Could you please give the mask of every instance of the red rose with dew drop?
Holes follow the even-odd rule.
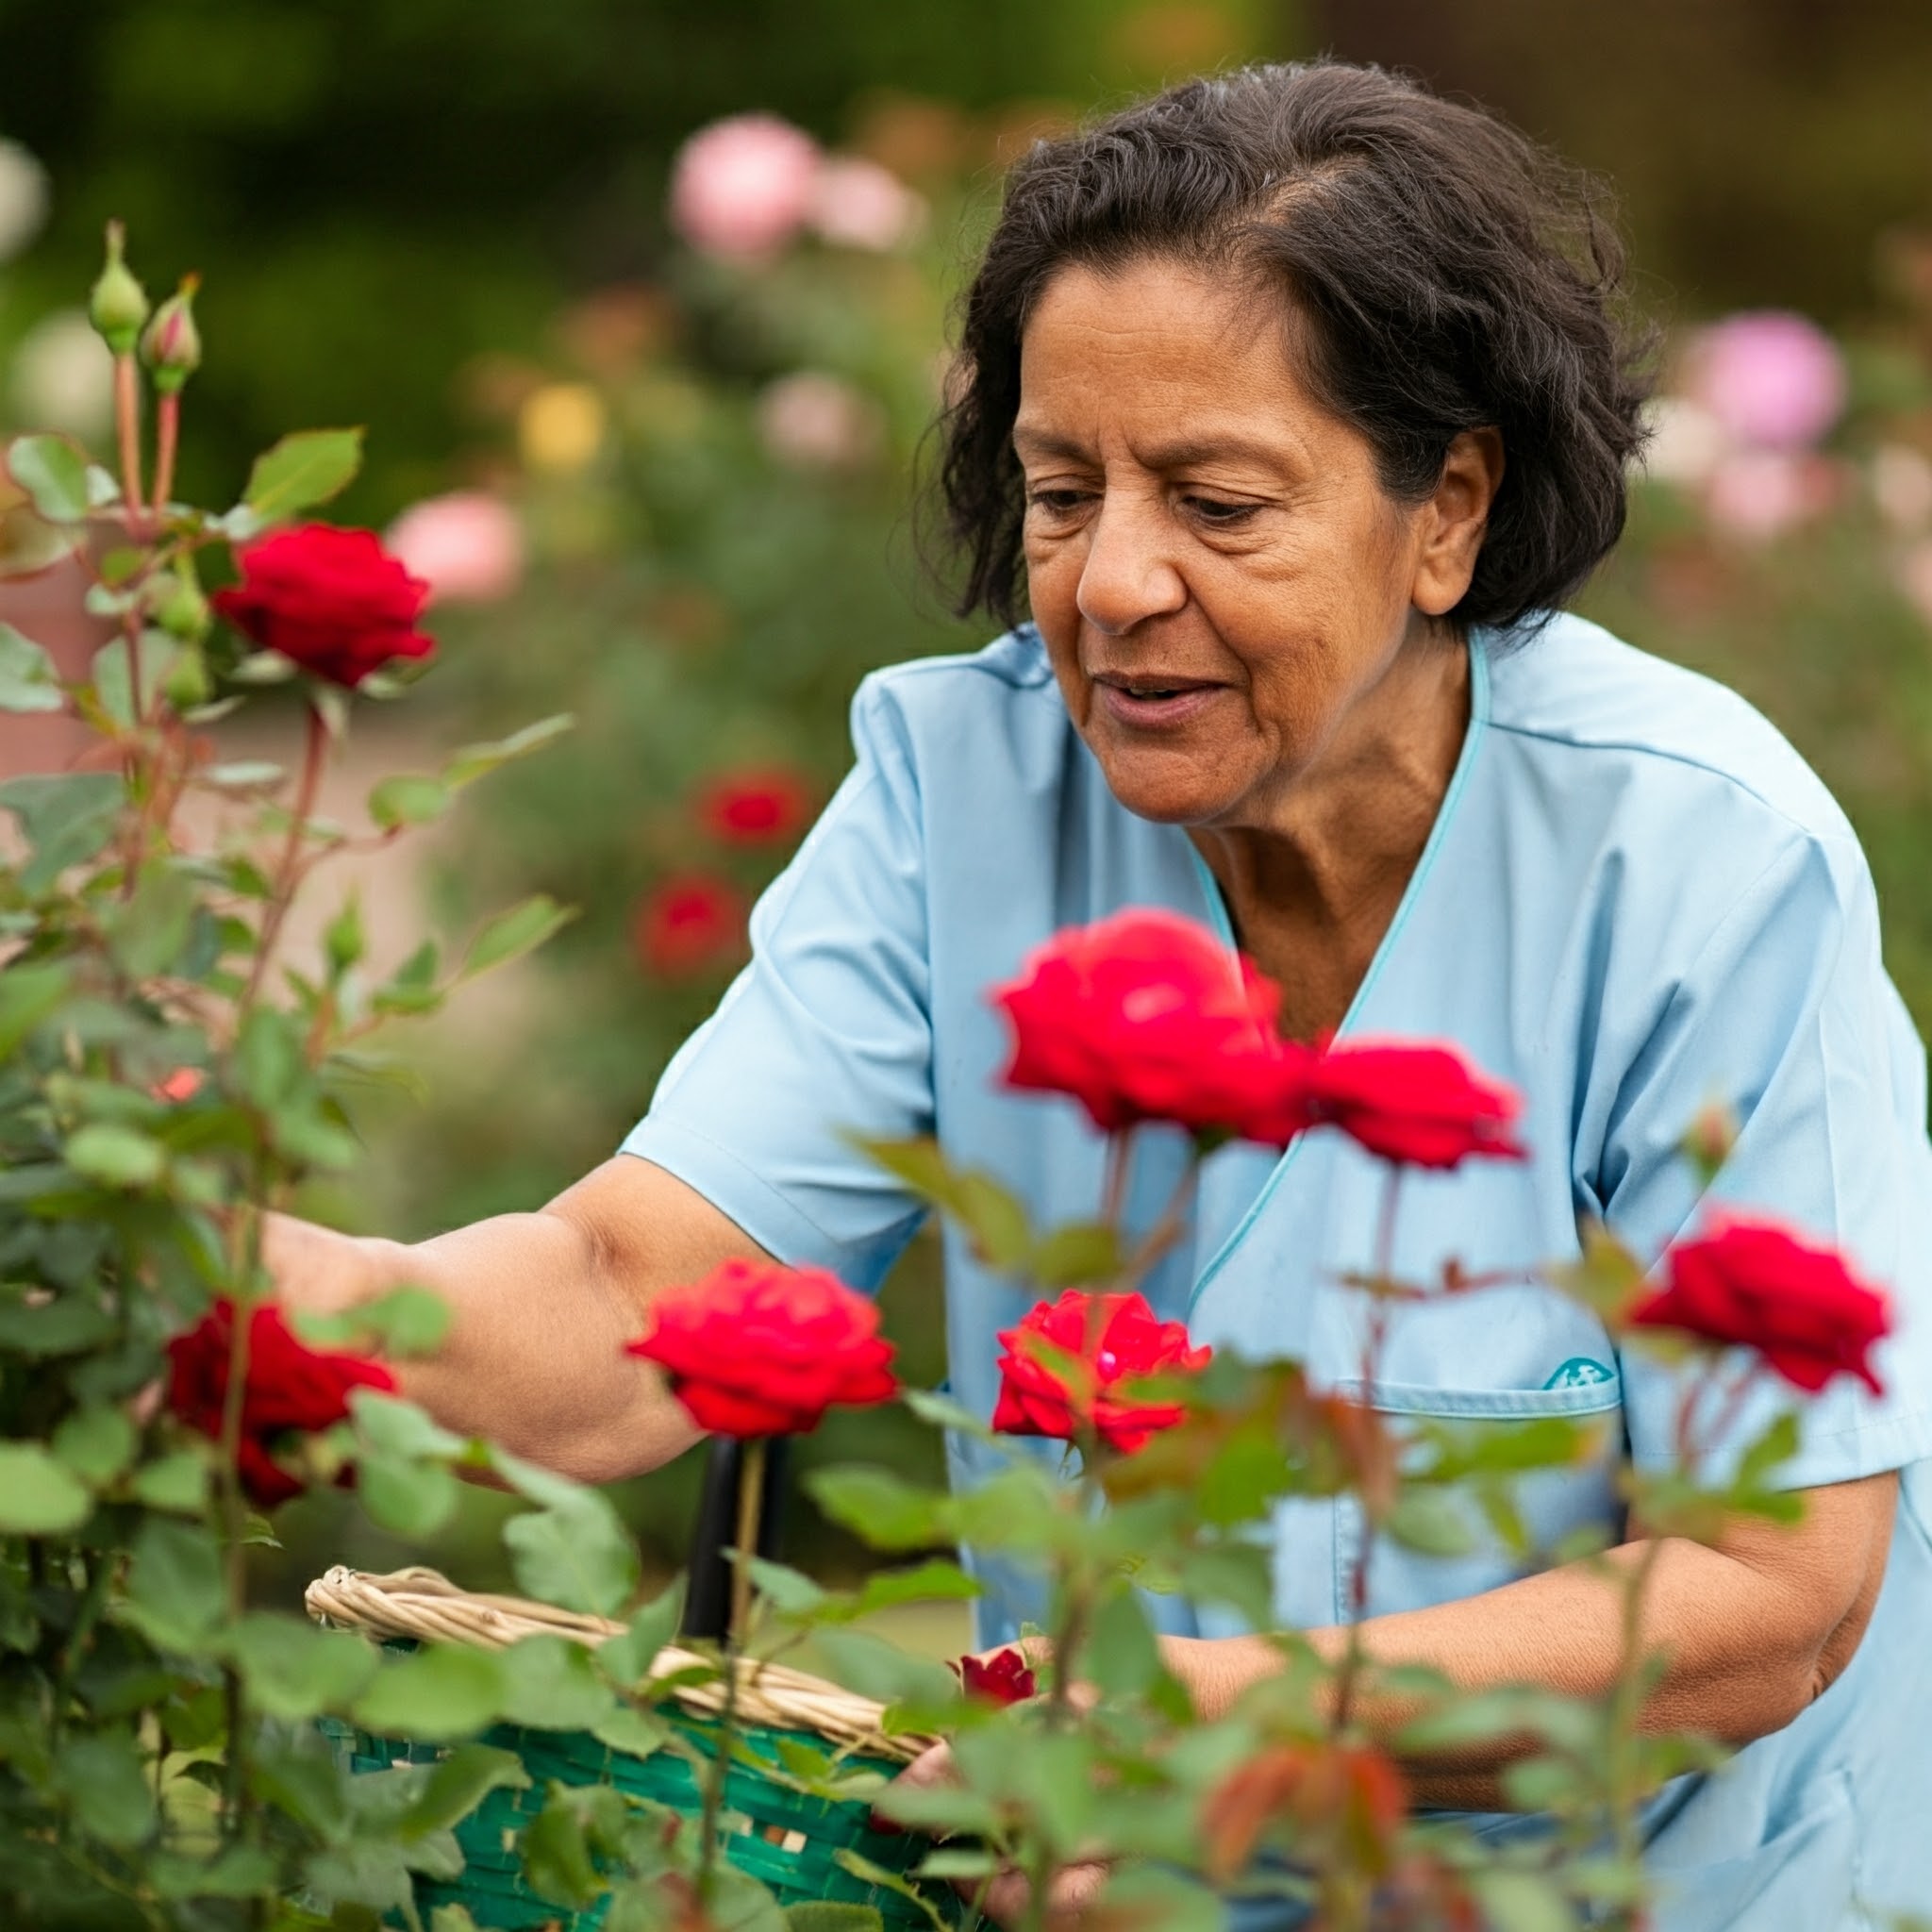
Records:
[[[1330,1044],[1307,1069],[1304,1099],[1308,1124],[1335,1125],[1373,1155],[1395,1164],[1447,1170],[1471,1158],[1523,1159],[1526,1152],[1510,1131],[1523,1105],[1514,1090],[1487,1076],[1454,1047],[1442,1042],[1365,1039]]]
[[[1089,1432],[1118,1452],[1132,1453],[1159,1432],[1183,1420],[1182,1405],[1137,1396],[1129,1385],[1151,1376],[1197,1373],[1210,1358],[1211,1349],[1191,1344],[1183,1323],[1158,1320],[1142,1295],[1068,1291],[1030,1310],[1016,1328],[999,1332],[1001,1385],[991,1425],[998,1432],[1075,1441]]]
[[[871,1407],[892,1399],[899,1391],[891,1367],[893,1345],[878,1334],[878,1306],[821,1268],[791,1269],[774,1263],[732,1258],[697,1283],[671,1290],[655,1299],[646,1333],[625,1345],[625,1354],[655,1363],[666,1374],[673,1393],[699,1426],[713,1433],[742,1439],[808,1432],[834,1407]]]
[[[1245,1138],[1281,1145],[1306,1124],[1298,1091],[1309,1053],[1275,1033],[1278,990],[1205,928],[1164,909],[1135,908],[1058,934],[1029,955],[1021,977],[991,991],[1011,1024],[1014,1046],[1004,1078],[1008,1087],[1071,1094],[1103,1132],[1115,1133],[1144,1121],[1168,1122],[1206,1138]]]
[[[271,1507],[301,1492],[307,1485],[275,1457],[279,1441],[291,1433],[318,1433],[348,1418],[350,1394],[359,1387],[393,1392],[396,1378],[385,1365],[355,1355],[312,1349],[296,1338],[278,1305],[263,1302],[250,1312],[246,1373],[242,1407],[239,1469],[244,1491],[260,1507]],[[169,1342],[170,1374],[166,1406],[186,1424],[217,1442],[221,1440],[229,1378],[235,1304],[225,1297],[193,1328]]]
[[[1631,1326],[1674,1329],[1712,1343],[1753,1350],[1779,1376],[1806,1393],[1816,1393],[1839,1374],[1857,1376],[1875,1394],[1884,1392],[1869,1353],[1891,1329],[1888,1297],[1856,1278],[1841,1254],[1769,1220],[1721,1214],[1703,1236],[1677,1242],[1664,1257],[1662,1285],[1637,1300],[1626,1315]]]
[[[214,593],[211,603],[222,617],[261,647],[280,654],[314,676],[353,689],[383,665],[396,658],[420,659],[433,654],[434,641],[415,628],[430,587],[407,570],[372,531],[309,524],[272,535],[237,550],[241,583]]]
[[[984,1657],[969,1654],[955,1660],[968,1700],[1007,1707],[1032,1698],[1037,1692],[1037,1679],[1022,1650],[1011,1644]]]
[[[748,912],[742,894],[727,880],[709,874],[692,873],[668,877],[644,897],[636,915],[634,936],[638,956],[653,974],[667,980],[694,977],[736,959],[743,948]]]
[[[804,829],[812,810],[812,793],[801,776],[786,767],[746,768],[719,775],[702,789],[696,802],[696,816],[707,833],[726,843],[742,846],[761,846],[787,842]]]

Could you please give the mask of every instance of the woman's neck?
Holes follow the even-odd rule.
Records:
[[[1284,990],[1283,1030],[1306,1039],[1339,1026],[1389,927],[1434,825],[1462,750],[1470,715],[1470,661],[1466,645],[1422,639],[1405,647],[1381,681],[1357,703],[1318,761],[1269,802],[1262,824],[1190,829],[1190,835],[1218,881],[1240,943]]]

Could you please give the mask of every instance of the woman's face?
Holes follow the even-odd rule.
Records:
[[[1436,495],[1421,506],[1398,505],[1380,488],[1369,442],[1315,401],[1295,373],[1284,332],[1261,303],[1166,260],[1145,259],[1107,275],[1069,266],[1049,282],[1025,328],[1014,445],[1025,472],[1024,544],[1032,608],[1073,720],[1124,806],[1149,820],[1208,827],[1266,826],[1283,795],[1367,709],[1391,667],[1466,591],[1501,456],[1493,437],[1458,438]]]

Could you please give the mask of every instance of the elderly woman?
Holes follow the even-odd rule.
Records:
[[[919,1224],[920,1206],[843,1138],[936,1133],[953,1158],[991,1169],[1047,1223],[1091,1210],[1104,1150],[1076,1110],[1002,1092],[1003,1033],[983,994],[1054,929],[1142,905],[1205,921],[1283,985],[1286,1031],[1447,1038],[1524,1091],[1532,1159],[1417,1185],[1399,1263],[1507,1270],[1575,1254],[1592,1218],[1654,1253],[1700,1209],[1679,1137],[1714,1095],[1735,1104],[1742,1132],[1713,1191],[1841,1243],[1899,1302],[1886,1398],[1835,1391],[1811,1404],[1788,1483],[1807,1492],[1800,1527],[1739,1526],[1715,1549],[1668,1541],[1657,1555],[1653,1634],[1669,1656],[1654,1714],[1740,1748],[1726,1770],[1670,1786],[1646,1821],[1673,1928],[1852,1926],[1861,1907],[1932,1901],[1923,1774],[1932,1726],[1932,1380],[1924,1341],[1932,1219],[1924,1055],[1881,964],[1873,883],[1845,818],[1780,736],[1736,696],[1557,611],[1619,536],[1642,392],[1615,317],[1619,253],[1574,188],[1514,132],[1377,71],[1319,64],[1257,69],[1184,86],[1022,160],[967,301],[941,477],[972,605],[1014,626],[977,655],[912,663],[868,679],[854,703],[855,770],[753,920],[754,961],[676,1060],[621,1153],[548,1206],[406,1247],[281,1224],[275,1263],[291,1296],[333,1305],[415,1279],[456,1305],[453,1339],[410,1386],[439,1414],[591,1480],[654,1468],[691,1441],[689,1422],[618,1350],[658,1291],[735,1255],[821,1264],[871,1288]],[[1193,1235],[1149,1283],[1158,1311],[1253,1357],[1294,1355],[1331,1383],[1355,1373],[1360,1311],[1337,1279],[1368,1260],[1375,1176],[1341,1137],[1317,1137],[1279,1158],[1236,1144],[1207,1162]],[[1616,1418],[1641,1465],[1670,1461],[1668,1385],[1577,1307],[1528,1287],[1406,1309],[1391,1330],[1379,1400],[1413,1416]],[[1382,1661],[1424,1660],[1471,1688],[1523,1681],[1601,1691],[1619,1654],[1616,1600],[1592,1573],[1383,1553],[1369,1577],[1367,1647]],[[1347,1505],[1296,1504],[1278,1521],[1278,1618],[1333,1644],[1355,1528]],[[1015,1292],[949,1238],[947,1303],[953,1390],[985,1414]],[[1210,1713],[1278,1661],[1270,1644],[1164,1602],[1171,1659]],[[1529,1505],[1541,1538],[1607,1521],[1634,1560],[1645,1529],[1621,1523],[1605,1466],[1541,1477]],[[1502,1750],[1413,1767],[1426,1803],[1494,1809]],[[1023,1581],[988,1565],[981,1641],[1006,1640],[1030,1609]],[[1145,1224],[1173,1179],[1151,1143],[1131,1180],[1129,1219]]]

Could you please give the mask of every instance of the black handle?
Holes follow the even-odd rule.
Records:
[[[744,1445],[737,1440],[718,1436],[709,1445],[691,1557],[689,1582],[681,1633],[685,1639],[723,1642],[727,1635],[732,1596],[732,1565],[726,1554],[735,1544]],[[774,1561],[779,1546],[780,1510],[787,1446],[785,1438],[766,1439],[756,1555]]]

